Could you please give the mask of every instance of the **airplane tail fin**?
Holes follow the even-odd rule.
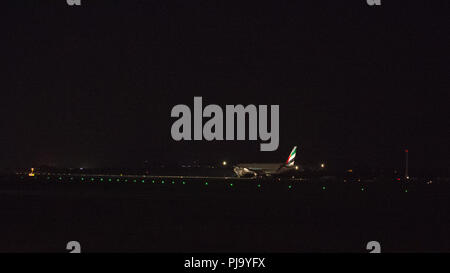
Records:
[[[294,163],[295,156],[296,158],[297,146],[295,146],[291,152],[287,161],[286,160],[286,165],[289,166],[293,166],[295,162]]]

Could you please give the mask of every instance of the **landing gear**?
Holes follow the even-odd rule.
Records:
[[[267,180],[271,178],[270,176],[263,174],[257,174],[259,175],[255,175],[255,178],[259,180]]]

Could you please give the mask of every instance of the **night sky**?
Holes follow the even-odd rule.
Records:
[[[143,161],[169,163],[198,161],[215,164],[225,159],[231,162],[283,162],[294,145],[299,145],[298,162],[324,162],[345,169],[360,164],[369,166],[395,168],[401,166],[405,147],[410,150],[410,168],[449,168],[449,60],[448,1],[382,1],[382,6],[372,8],[363,0],[341,1],[257,1],[147,1],[127,0],[92,1],[82,0],[81,7],[69,7],[64,0],[40,1],[8,1],[2,4],[2,59],[3,65],[0,116],[0,167],[27,167],[45,165],[60,167],[142,167]],[[203,96],[203,105],[250,104],[280,105],[280,146],[275,152],[259,152],[260,141],[193,141],[177,142],[171,139],[170,130],[175,119],[170,117],[171,108],[178,104],[189,104],[193,110],[193,96]]]

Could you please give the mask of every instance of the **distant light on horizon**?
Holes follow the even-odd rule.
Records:
[[[226,163],[228,162],[224,161],[222,163],[223,166],[226,166],[228,164]]]

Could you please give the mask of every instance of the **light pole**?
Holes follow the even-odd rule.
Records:
[[[408,170],[408,149],[406,149],[405,152],[406,163],[405,168],[405,178],[408,179],[409,179]]]

